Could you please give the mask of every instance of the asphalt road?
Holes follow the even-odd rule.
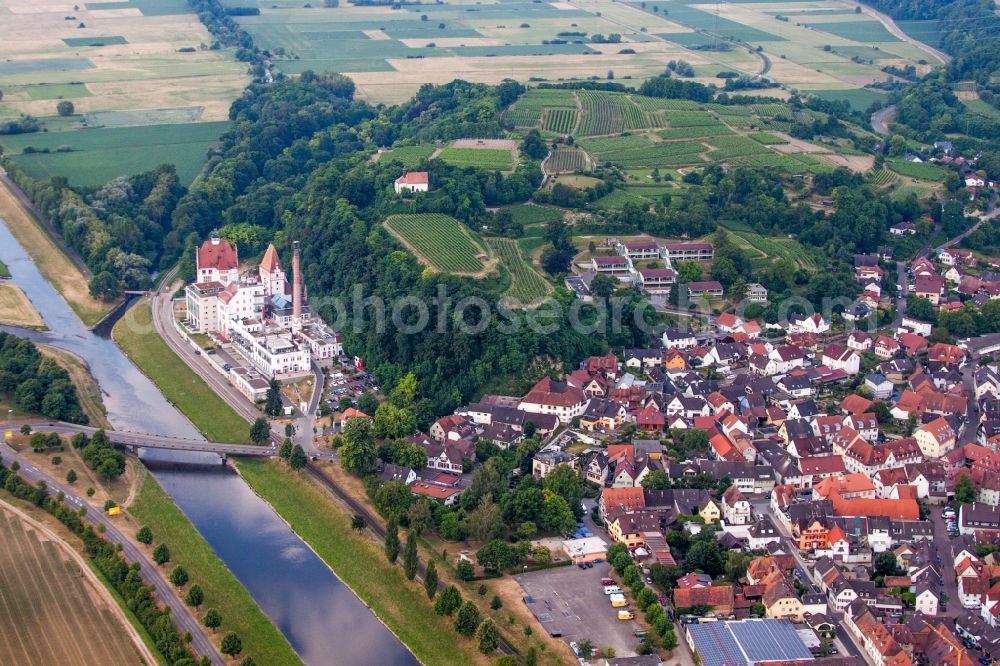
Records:
[[[102,510],[89,504],[72,489],[31,464],[5,443],[0,443],[0,451],[6,464],[16,460],[20,466],[18,474],[33,484],[40,480],[45,482],[51,492],[63,492],[67,505],[77,509],[83,506],[87,507],[85,519],[96,526],[104,525],[105,530],[104,537],[114,544],[122,544],[122,553],[129,562],[137,562],[141,565],[140,574],[144,582],[154,587],[157,599],[161,604],[169,607],[181,635],[188,631],[192,635],[191,647],[198,655],[209,657],[213,664],[221,666],[226,662],[208,639],[200,623],[189,613],[189,609],[175,593],[173,587],[163,576],[159,568],[137,547],[122,534],[114,523]]]
[[[107,430],[107,434],[112,443],[121,445],[169,450],[209,452],[222,454],[252,456],[272,456],[277,453],[273,443],[269,446],[259,446],[230,443],[212,443],[201,440],[184,439],[118,430]],[[28,423],[35,431],[56,432],[63,435],[71,435],[81,432],[92,435],[96,432],[96,428],[61,422]],[[16,430],[23,424],[15,423],[9,427]]]
[[[217,372],[207,360],[195,350],[175,328],[172,304],[173,285],[177,268],[165,275],[152,297],[152,317],[155,329],[171,350],[197,374],[239,415],[251,422],[262,415],[260,409]],[[303,446],[308,455],[329,460],[329,452],[317,450],[313,442],[313,431],[315,423],[315,416],[323,390],[324,374],[314,362],[311,369],[314,377],[312,393],[308,407],[308,413],[299,416],[295,421],[294,442]],[[273,444],[279,444],[284,438],[283,425],[279,432],[277,424],[272,424],[271,440]]]
[[[895,114],[896,109],[896,105],[889,105],[871,115],[871,124],[874,131],[879,134],[888,137],[891,133],[888,127],[888,119]]]
[[[952,60],[951,56],[941,51],[911,37],[904,32],[897,26],[892,18],[885,14],[865,5],[860,5],[863,12],[871,16],[877,20],[894,36],[901,41],[908,43],[929,54],[946,64]]]

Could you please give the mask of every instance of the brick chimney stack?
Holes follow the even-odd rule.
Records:
[[[300,249],[298,241],[293,241],[293,248],[292,266],[293,278],[293,314],[291,326],[293,330],[300,330],[302,327],[301,306],[302,292],[302,287],[300,271]]]

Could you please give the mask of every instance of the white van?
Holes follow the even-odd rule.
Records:
[[[623,591],[616,585],[608,585],[604,587],[604,594],[609,595],[619,593]]]
[[[623,601],[626,599],[624,595],[620,593],[616,593],[609,596],[609,598],[612,602],[617,601]]]

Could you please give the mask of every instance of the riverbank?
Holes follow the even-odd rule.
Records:
[[[40,315],[20,288],[10,282],[0,282],[0,324],[43,331],[47,329]]]
[[[90,296],[88,285],[88,279],[44,230],[4,182],[0,182],[0,214],[11,233],[29,254],[42,274],[63,297],[85,326],[91,327],[113,309],[116,303],[106,303]]]
[[[117,322],[112,330],[112,338],[130,359],[159,389],[167,400],[176,406],[209,441],[233,443],[249,443],[250,424],[240,416],[170,349],[154,329],[150,304],[146,299],[136,304]]]
[[[474,641],[462,638],[453,629],[449,620],[436,615],[421,585],[405,579],[401,566],[389,565],[380,547],[365,534],[353,530],[350,525],[350,516],[323,491],[301,474],[293,472],[279,462],[241,459],[236,462],[239,472],[254,491],[266,501],[338,576],[413,653],[423,664],[488,664],[492,661],[478,652]]]
[[[235,631],[243,641],[243,656],[252,656],[256,663],[272,665],[298,665],[302,663],[286,639],[259,608],[249,594],[151,475],[147,473],[140,492],[128,510],[140,526],[149,526],[153,534],[155,544],[166,543],[171,553],[171,564],[183,566],[191,578],[185,590],[198,583],[204,593],[204,602],[196,614],[200,617],[208,607],[218,609],[223,619],[222,627],[211,636],[216,645],[226,631]]]
[[[90,420],[89,425],[110,430],[112,427],[107,417],[107,413],[100,388],[96,381],[91,374],[89,368],[84,360],[76,354],[53,346],[35,343],[42,354],[53,359],[68,373],[77,393],[81,407]]]

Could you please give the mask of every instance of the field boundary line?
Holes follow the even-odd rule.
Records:
[[[32,527],[48,537],[78,565],[83,579],[104,599],[142,657],[150,666],[154,666],[160,662],[151,652],[114,597],[86,562],[82,556],[50,528],[36,520],[18,508],[10,504],[5,499],[0,501],[0,509],[13,514]]]

